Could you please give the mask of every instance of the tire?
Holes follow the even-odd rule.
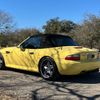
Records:
[[[0,70],[4,69],[5,67],[4,61],[3,57],[0,57]]]
[[[88,72],[91,73],[98,73],[99,72],[99,68],[96,69]]]
[[[48,57],[43,57],[45,58],[42,58],[39,64],[39,71],[42,78],[46,80],[54,80],[58,78],[59,77],[59,73],[55,62],[52,58]]]

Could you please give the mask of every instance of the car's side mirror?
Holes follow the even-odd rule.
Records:
[[[20,48],[21,51],[25,51],[25,47],[24,49],[21,45]]]

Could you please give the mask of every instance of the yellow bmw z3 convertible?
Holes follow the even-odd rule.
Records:
[[[99,69],[100,65],[99,52],[95,50],[79,46],[78,46],[76,42],[75,43],[71,37],[57,34],[44,34],[42,35],[38,35],[30,36],[19,45],[16,47],[10,47],[4,48],[0,50],[0,67],[1,69],[5,67],[4,66],[8,67],[13,68],[30,71],[35,72],[39,72],[44,79],[50,80],[56,78],[59,74],[64,75],[75,75],[79,74],[83,72],[94,71],[98,69]]]

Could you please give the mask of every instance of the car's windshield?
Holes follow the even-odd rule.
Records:
[[[53,36],[51,37],[50,35],[49,40],[50,41],[51,41],[54,46],[78,46],[78,44],[77,43],[73,41],[73,39],[67,36]]]

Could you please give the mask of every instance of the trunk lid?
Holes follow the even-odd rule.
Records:
[[[96,50],[83,47],[79,46],[67,46],[65,47],[61,47],[61,49],[63,57],[77,54],[80,54],[80,61],[90,61],[94,60],[99,59],[99,52]]]

